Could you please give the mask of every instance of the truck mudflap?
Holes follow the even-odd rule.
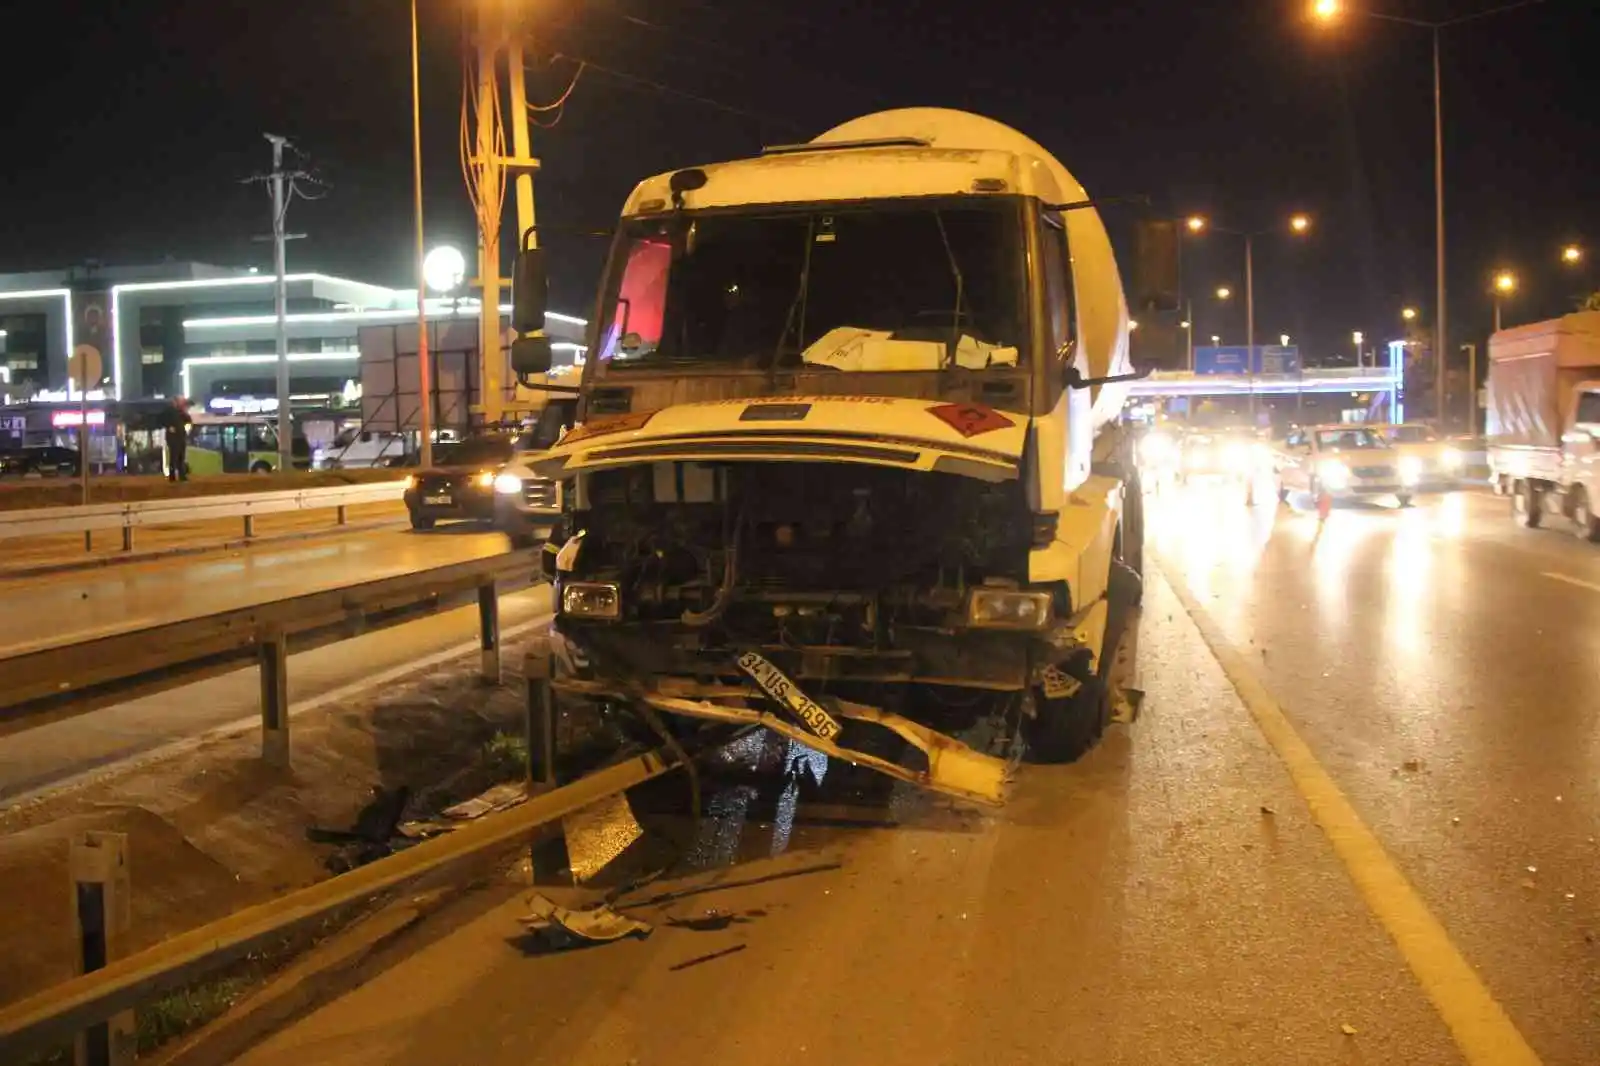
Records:
[[[788,679],[753,664],[762,676],[761,688],[670,679],[658,687],[634,687],[570,678],[552,680],[555,691],[588,697],[641,704],[655,710],[718,722],[763,726],[829,756],[877,771],[904,782],[986,806],[1003,806],[1010,765],[1003,760],[978,751],[949,736],[880,708],[831,698],[824,713],[801,720],[790,716],[797,707],[821,707]],[[850,730],[833,721],[833,716],[886,728],[923,753],[928,763],[925,771],[914,770],[876,755],[845,746]],[[768,703],[782,707],[787,714],[765,709]]]

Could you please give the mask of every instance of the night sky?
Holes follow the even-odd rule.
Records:
[[[529,0],[535,15],[530,96],[549,101],[568,85],[580,58],[591,63],[553,129],[535,131],[540,223],[577,230],[608,227],[632,183],[647,174],[805,139],[849,117],[892,106],[939,105],[978,111],[1016,126],[1053,150],[1095,196],[1149,195],[1160,212],[1203,212],[1235,228],[1268,228],[1300,209],[1317,219],[1310,240],[1262,239],[1257,252],[1258,335],[1290,334],[1314,356],[1349,349],[1352,329],[1397,336],[1403,303],[1432,312],[1433,264],[1430,51],[1427,31],[1355,17],[1332,35],[1305,22],[1301,0],[1101,0],[867,5],[825,0]],[[29,8],[27,41],[13,32],[2,81],[8,114],[0,179],[0,271],[171,258],[270,266],[264,191],[240,181],[268,165],[263,130],[289,135],[328,184],[326,199],[292,207],[290,265],[408,286],[411,248],[408,8],[404,0],[294,0],[279,4],[135,0],[114,4],[58,1]],[[1600,5],[1590,0],[1554,0],[1446,32],[1444,66],[1452,340],[1480,340],[1489,330],[1488,276],[1501,264],[1518,270],[1524,287],[1507,312],[1513,321],[1559,313],[1600,282],[1593,256],[1600,229],[1595,163],[1600,103],[1582,67],[1600,37]],[[471,247],[474,238],[457,158],[464,0],[422,0],[428,242]],[[1221,308],[1208,296],[1219,283],[1243,288],[1239,243],[1213,235],[1186,252],[1185,275],[1197,308],[1197,336],[1243,343],[1242,300]],[[604,241],[551,235],[554,306],[588,314]],[[1379,10],[1433,20],[1487,9],[1501,0],[1375,0]],[[1558,264],[1561,245],[1580,241],[1592,256],[1577,272]]]

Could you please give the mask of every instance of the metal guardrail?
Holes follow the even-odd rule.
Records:
[[[0,511],[0,540],[116,529],[122,530],[124,550],[133,550],[134,529],[217,519],[243,518],[244,537],[254,537],[254,518],[268,514],[336,508],[340,525],[345,524],[347,506],[395,501],[403,498],[404,481],[383,482],[251,493]]]
[[[295,650],[345,638],[446,606],[451,595],[475,590],[479,611],[482,678],[501,681],[498,581],[533,577],[537,569],[531,552],[511,552],[91,639],[0,657],[0,735],[25,730],[144,692],[173,687],[253,658],[260,666],[264,762],[287,768],[290,755],[287,674],[290,637],[297,638]],[[664,773],[676,765],[665,751],[649,753],[599,771],[569,785],[555,789],[553,705],[541,697],[547,687],[536,683],[528,689],[529,788],[545,793],[520,808],[478,822],[332,880],[301,889],[118,960],[99,959],[95,970],[0,1009],[0,1062],[18,1061],[24,1048],[39,1048],[80,1033],[108,1056],[108,1018],[240,958],[266,942],[459,859],[511,843],[581,807]],[[529,667],[528,674],[548,674],[547,652]]]
[[[0,1062],[19,1062],[26,1053],[73,1039],[74,1035],[246,956],[249,952],[343,909],[470,856],[514,845],[545,824],[669,771],[678,765],[666,751],[655,751],[618,763],[531,799],[520,807],[486,816],[459,829],[334,878],[240,911],[55,986],[0,1009]]]
[[[513,552],[257,604],[12,655],[0,654],[0,737],[136,696],[176,686],[253,661],[260,665],[264,759],[279,766],[288,764],[287,663],[292,639],[295,651],[336,641],[441,608],[446,598],[475,591],[479,604],[483,676],[498,681],[500,674],[497,582],[510,578],[532,579],[537,566],[531,552]]]

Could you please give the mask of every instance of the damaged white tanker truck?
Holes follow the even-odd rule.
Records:
[[[1114,713],[1108,667],[1141,593],[1142,509],[1130,442],[1120,420],[1131,369],[1128,312],[1108,233],[1082,187],[1046,150],[1009,127],[965,112],[910,108],[850,121],[806,144],[769,149],[759,157],[682,169],[641,182],[626,203],[603,280],[573,427],[534,469],[561,484],[565,524],[543,557],[555,591],[555,694],[663,722],[656,711],[714,722],[759,723],[834,756],[980,803],[1001,802],[1007,761],[954,739],[979,718],[1000,721],[1040,761],[1070,761],[1093,745]],[[548,370],[542,263],[530,249],[518,259],[513,362],[524,379]],[[872,742],[885,729],[923,754]]]

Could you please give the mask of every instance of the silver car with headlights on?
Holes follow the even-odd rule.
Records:
[[[1378,497],[1393,497],[1401,507],[1409,506],[1426,470],[1421,458],[1403,454],[1391,445],[1378,427],[1336,424],[1293,429],[1281,447],[1278,462],[1279,496],[1285,500],[1291,492],[1309,493],[1314,499],[1325,496],[1334,501]]]

